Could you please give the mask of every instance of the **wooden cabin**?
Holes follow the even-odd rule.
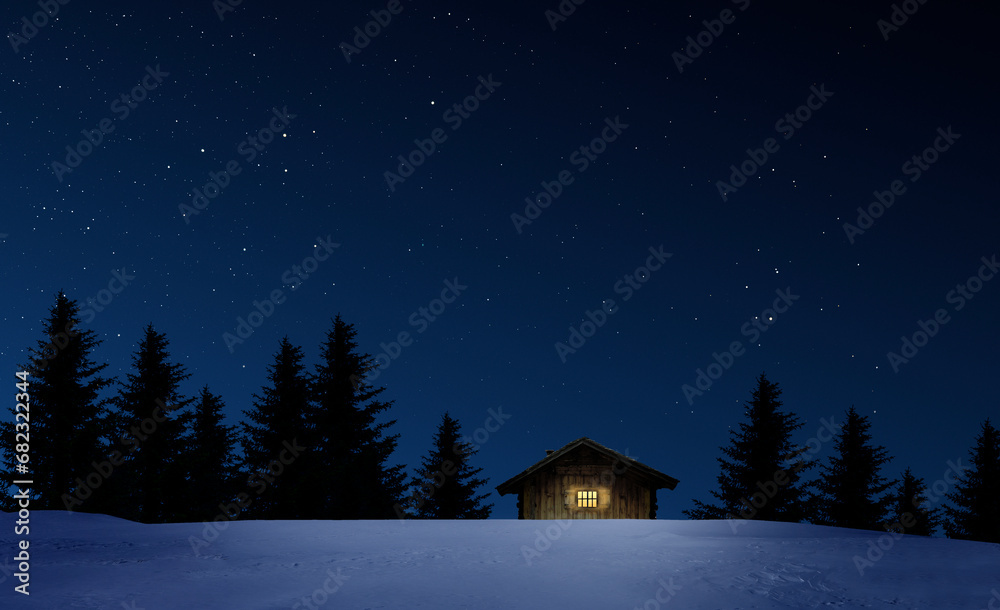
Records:
[[[573,441],[560,449],[547,451],[546,457],[519,474],[497,486],[496,490],[502,495],[518,493],[518,519],[656,519],[656,491],[661,488],[674,489],[679,481],[629,457],[584,437]]]

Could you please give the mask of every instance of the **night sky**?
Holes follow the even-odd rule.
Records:
[[[561,2],[515,2],[239,2],[68,2],[49,20],[34,1],[18,0],[3,5],[9,45],[0,54],[0,174],[5,179],[1,239],[6,297],[0,330],[0,360],[10,375],[23,363],[60,288],[83,305],[85,323],[106,341],[93,356],[122,377],[147,322],[168,336],[174,360],[188,367],[187,396],[206,383],[225,400],[233,424],[261,386],[282,335],[304,348],[310,368],[335,314],[356,325],[360,350],[381,357],[378,375],[401,438],[394,462],[417,465],[446,409],[472,434],[494,414],[509,416],[498,430],[479,432],[479,464],[493,487],[577,437],[588,436],[681,480],[676,490],[659,492],[660,518],[675,518],[715,487],[718,454],[762,370],[783,388],[785,406],[807,422],[797,441],[814,437],[824,417],[839,421],[851,404],[872,420],[872,434],[895,458],[885,474],[895,478],[907,465],[931,484],[970,449],[986,416],[1000,417],[995,379],[1000,281],[992,281],[998,247],[995,13],[982,4],[919,2],[893,3],[633,2]],[[515,518],[515,498],[494,496],[494,517]],[[258,323],[240,339],[240,318]],[[905,337],[921,346],[903,353]]]

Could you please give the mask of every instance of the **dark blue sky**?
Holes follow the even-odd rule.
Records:
[[[386,2],[274,3],[246,0],[220,17],[210,0],[151,6],[131,2],[67,3],[52,20],[37,17],[38,3],[18,0],[3,8],[11,43],[0,54],[0,169],[7,184],[1,233],[7,303],[2,314],[0,358],[11,373],[22,361],[59,289],[83,303],[99,298],[88,324],[106,341],[94,356],[122,376],[146,323],[167,334],[175,359],[189,369],[188,394],[205,384],[223,396],[234,423],[260,386],[283,334],[305,349],[311,364],[334,314],[356,325],[361,349],[389,363],[379,373],[401,436],[396,462],[417,465],[445,409],[471,434],[495,411],[510,417],[483,442],[478,460],[493,487],[576,437],[588,436],[681,480],[675,492],[660,492],[660,517],[675,518],[715,486],[718,452],[761,370],[783,387],[785,406],[805,420],[800,443],[852,405],[871,418],[874,438],[894,455],[889,477],[910,466],[931,484],[968,451],[984,417],[998,415],[995,376],[1000,285],[981,261],[998,253],[993,14],[983,6],[906,3],[912,15],[886,38],[877,23],[893,14],[891,2],[830,5],[721,0],[711,3],[584,2],[553,30],[545,13],[560,3],[399,2],[387,24],[346,62],[343,48]],[[940,309],[943,324],[906,364],[889,360]],[[893,204],[859,234],[844,228],[896,182]],[[271,313],[240,343],[225,340],[255,309]],[[699,369],[716,377],[703,395],[684,394],[683,385],[696,386]],[[497,499],[494,517],[514,518],[514,498]],[[571,328],[593,335],[570,354]],[[214,180],[197,214],[181,213]],[[397,351],[390,345],[404,331],[413,342]],[[400,169],[400,154],[418,166]]]

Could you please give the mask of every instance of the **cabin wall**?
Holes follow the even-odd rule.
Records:
[[[628,471],[617,475],[613,464],[589,464],[561,462],[545,470],[537,473],[525,480],[521,495],[521,519],[650,519],[652,493],[650,487],[630,476]],[[577,506],[577,491],[594,490],[598,492],[598,508],[581,508]]]

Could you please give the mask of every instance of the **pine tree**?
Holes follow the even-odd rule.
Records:
[[[731,441],[728,447],[719,447],[725,457],[717,459],[722,469],[717,479],[719,489],[711,493],[720,503],[713,505],[694,500],[695,508],[683,512],[691,519],[736,518],[791,522],[799,522],[809,517],[805,488],[800,473],[814,465],[812,461],[805,461],[801,456],[805,449],[794,446],[791,439],[792,433],[803,426],[798,417],[791,413],[781,411],[781,389],[762,373],[757,380],[757,387],[751,392],[751,400],[745,404],[747,422],[740,423],[740,431],[730,430]]]
[[[311,379],[303,364],[303,353],[300,347],[292,345],[285,336],[281,341],[272,365],[268,366],[268,382],[254,398],[252,409],[244,411],[248,421],[241,422],[243,433],[241,440],[244,452],[244,463],[249,475],[249,492],[251,502],[246,511],[249,516],[266,519],[291,519],[312,518],[309,502],[310,479],[308,463],[315,443],[312,429],[307,420],[311,398]]]
[[[846,412],[846,419],[835,441],[835,455],[831,456],[829,464],[821,467],[821,474],[816,486],[820,493],[817,501],[819,509],[818,522],[823,525],[868,530],[881,530],[890,514],[892,499],[886,492],[897,483],[882,476],[880,469],[891,460],[883,446],[872,446],[869,419],[858,414],[853,406]]]
[[[388,430],[396,420],[378,421],[378,416],[389,409],[393,403],[376,400],[384,390],[370,385],[363,379],[374,363],[369,355],[357,353],[356,330],[337,315],[321,349],[321,360],[315,375],[315,420],[320,450],[320,459],[315,474],[321,508],[317,518],[334,519],[381,519],[395,517],[394,506],[402,496],[405,488],[405,476],[402,465],[389,466],[388,462],[397,445],[398,435],[387,435]]]
[[[185,493],[188,509],[188,518],[192,521],[211,521],[220,514],[226,513],[224,506],[231,505],[242,486],[236,463],[235,448],[238,439],[234,426],[225,425],[223,412],[224,404],[220,397],[211,393],[207,385],[202,388],[191,413],[182,418],[188,431],[184,438],[186,447],[183,457],[188,479]]]
[[[945,528],[949,538],[1000,543],[1000,469],[1000,434],[987,417],[983,424],[981,433],[977,438],[975,448],[970,451],[971,465],[964,473],[959,473],[954,492],[947,495],[952,505],[945,508],[948,518]]]
[[[902,474],[897,490],[891,501],[893,519],[891,523],[886,525],[887,530],[891,529],[905,534],[925,536],[932,536],[940,524],[940,510],[929,508],[926,498],[926,485],[923,479],[913,475],[909,467]]]
[[[98,394],[113,382],[99,375],[108,365],[94,363],[90,355],[101,343],[94,330],[80,330],[79,305],[60,291],[47,319],[43,320],[43,337],[34,348],[29,348],[29,362],[18,370],[27,370],[27,411],[21,410],[22,418],[27,417],[29,426],[17,426],[18,421],[0,423],[3,466],[13,465],[16,445],[24,441],[14,435],[27,432],[30,448],[29,476],[5,477],[5,481],[28,478],[32,480],[33,508],[44,510],[100,510],[99,504],[91,500],[96,490],[90,489],[87,482],[101,486],[100,473],[94,474],[95,466],[108,459],[108,410]],[[16,404],[10,410],[16,412]]]
[[[183,397],[179,390],[180,383],[189,377],[182,364],[170,363],[169,342],[164,334],[158,333],[149,323],[132,359],[133,372],[129,373],[115,401],[123,444],[127,446],[125,462],[110,479],[117,497],[115,515],[147,523],[160,523],[185,519],[188,508],[183,502],[186,475],[183,459],[183,424],[178,418],[191,400]]]
[[[434,446],[422,460],[422,466],[410,484],[415,488],[410,498],[405,503],[409,506],[397,505],[399,512],[414,508],[418,517],[428,519],[487,519],[491,512],[493,504],[480,504],[489,494],[477,495],[477,489],[486,484],[485,480],[476,477],[483,468],[472,468],[468,460],[479,451],[469,443],[462,440],[460,424],[446,412],[433,439]]]

